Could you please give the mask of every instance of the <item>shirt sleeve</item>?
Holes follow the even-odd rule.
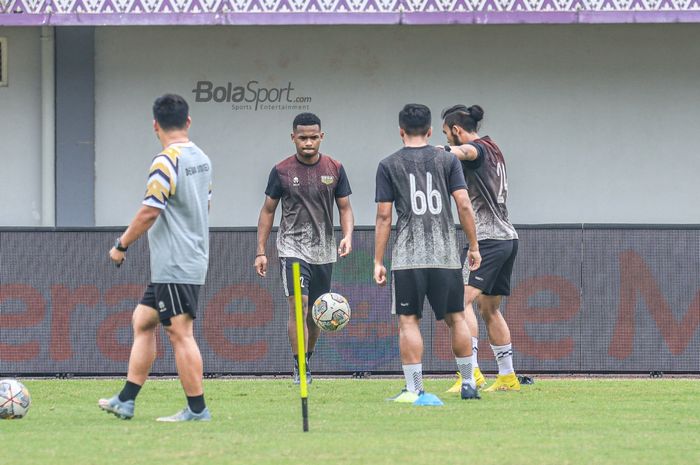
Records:
[[[383,163],[380,163],[377,170],[376,177],[376,186],[375,201],[376,203],[383,202],[393,202],[395,198],[394,193],[393,186],[386,167]]]
[[[454,192],[461,189],[467,189],[467,186],[463,170],[459,160],[454,155],[452,162],[450,166],[450,171],[449,175],[448,186],[450,193]]]
[[[266,195],[273,199],[280,199],[283,194],[283,190],[282,185],[279,174],[276,167],[273,167],[269,175],[268,182],[265,192]]]
[[[479,168],[483,164],[484,156],[484,149],[480,144],[472,142],[467,144],[474,147],[477,151],[477,158],[473,160],[469,161],[466,160],[461,162],[462,166],[464,170],[475,170]]]
[[[141,204],[161,209],[165,209],[170,196],[175,194],[177,183],[177,170],[168,156],[161,154],[154,158],[150,168],[147,182],[146,193]]]
[[[349,196],[352,192],[348,178],[344,168],[341,164],[339,171],[339,176],[338,181],[336,186],[335,195],[336,198],[340,198]]]

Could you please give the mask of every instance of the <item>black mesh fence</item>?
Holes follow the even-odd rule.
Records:
[[[527,372],[700,372],[700,227],[651,228],[567,226],[520,227],[520,247],[513,278],[513,295],[503,301],[502,309],[510,327],[514,345],[516,370]],[[148,281],[148,249],[144,239],[129,249],[127,262],[119,269],[110,264],[107,254],[117,231],[100,229],[86,231],[0,230],[0,374],[125,374],[131,341],[130,316]],[[210,266],[207,283],[200,296],[196,333],[208,374],[273,374],[290,372],[291,361],[286,329],[288,310],[283,292],[277,257],[272,254],[267,279],[257,278],[252,267],[256,237],[254,230],[214,230],[211,234]],[[334,271],[333,290],[347,296],[352,308],[352,322],[340,333],[324,333],[317,346],[313,364],[316,373],[400,372],[397,325],[390,313],[391,299],[389,288],[379,288],[372,283],[373,230],[355,231],[352,256],[338,262]],[[431,372],[449,372],[455,369],[445,325],[435,322],[427,307],[422,326],[424,338],[424,370]],[[164,333],[160,332],[154,374],[174,373],[174,356]],[[485,327],[481,322],[479,363],[486,372],[496,370]],[[267,250],[274,254],[272,239]]]

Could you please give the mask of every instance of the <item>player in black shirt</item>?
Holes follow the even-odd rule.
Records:
[[[297,153],[284,159],[272,168],[265,193],[266,197],[259,216],[257,252],[254,265],[259,276],[264,277],[267,271],[267,258],[265,248],[272,226],[276,209],[281,200],[282,210],[280,225],[277,235],[277,250],[280,261],[282,279],[289,306],[288,335],[294,360],[293,376],[295,384],[299,382],[297,344],[292,272],[292,263],[300,263],[302,300],[306,319],[305,329],[307,336],[306,352],[307,380],[312,382],[309,362],[319,336],[320,330],[307,310],[320,295],[330,291],[332,271],[338,255],[345,257],[352,251],[352,235],[354,220],[349,198],[351,190],[344,168],[340,162],[319,151],[323,135],[320,118],[310,113],[301,113],[294,119],[292,137]],[[337,204],[343,236],[337,247],[333,227],[333,212]]]
[[[393,204],[397,211],[396,238],[393,246],[392,267],[393,301],[392,312],[399,315],[399,343],[406,388],[392,400],[399,402],[414,402],[418,405],[432,405],[441,402],[433,395],[423,393],[422,372],[422,358],[423,344],[419,324],[426,295],[437,320],[444,319],[448,326],[458,369],[463,378],[461,393],[463,399],[479,399],[479,394],[474,382],[471,358],[471,336],[465,319],[461,267],[455,234],[450,198],[455,198],[461,224],[470,242],[468,258],[470,270],[478,269],[481,259],[479,254],[473,213],[461,167],[456,157],[427,144],[432,131],[430,110],[425,105],[407,104],[399,114],[400,134],[404,144],[403,148],[381,161],[378,168],[376,189],[377,215],[375,235],[374,279],[381,287],[387,283],[386,269],[383,264],[384,253],[390,234]]]
[[[476,216],[476,226],[480,250],[483,260],[480,270],[474,273],[464,268],[465,302],[467,321],[472,334],[475,378],[478,385],[484,384],[485,380],[478,367],[476,356],[478,352],[478,326],[472,303],[477,302],[480,313],[486,324],[490,343],[498,364],[499,373],[495,382],[483,391],[503,390],[520,391],[520,384],[513,368],[513,352],[509,328],[500,310],[502,296],[509,296],[511,276],[518,249],[518,234],[509,220],[507,207],[508,185],[505,159],[496,143],[488,136],[479,136],[477,130],[484,113],[479,105],[470,106],[457,105],[443,112],[443,131],[447,137],[449,145],[444,148],[455,154],[461,161],[468,187],[469,194]],[[461,385],[457,381],[450,391],[457,392]]]

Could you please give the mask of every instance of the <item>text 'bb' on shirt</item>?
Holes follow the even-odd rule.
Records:
[[[209,252],[209,216],[208,205],[211,198],[212,163],[204,152],[192,142],[171,144],[154,158],[150,168],[145,197],[142,204],[163,210],[148,232],[151,268],[151,281],[155,283],[173,283],[203,285],[206,277]]]

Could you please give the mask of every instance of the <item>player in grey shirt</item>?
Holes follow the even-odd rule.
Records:
[[[110,257],[118,267],[124,262],[126,249],[148,230],[151,267],[151,281],[132,317],[134,339],[130,356],[126,383],[121,392],[111,398],[98,400],[99,407],[123,419],[133,418],[135,400],[149,373],[156,356],[156,332],[159,322],[163,324],[173,348],[178,373],[189,404],[175,415],[157,419],[166,422],[193,421],[208,421],[211,417],[205,403],[203,391],[203,366],[201,354],[193,335],[193,324],[196,314],[200,287],[204,284],[208,266],[209,244],[209,208],[212,170],[209,158],[189,139],[188,132],[191,122],[187,102],[179,95],[167,94],[156,100],[153,106],[154,128],[163,149],[152,161],[142,206],[126,230],[117,240],[110,252]]]
[[[477,298],[478,308],[487,326],[489,340],[499,368],[499,374],[495,382],[484,390],[520,390],[520,384],[513,368],[513,354],[509,328],[500,310],[502,296],[510,295],[510,280],[518,248],[518,235],[509,220],[507,206],[508,188],[505,158],[491,137],[480,137],[477,130],[484,113],[480,106],[474,105],[468,108],[462,104],[443,111],[443,130],[449,142],[445,149],[455,154],[461,161],[469,188],[469,195],[476,214],[476,224],[480,250],[483,260],[480,270],[476,274],[464,268],[465,300],[467,321],[471,329],[476,382],[479,386],[485,384],[485,379],[479,370],[477,361],[478,347],[478,326],[472,304]],[[459,379],[451,390],[458,391]]]
[[[479,395],[472,376],[470,332],[465,319],[460,259],[457,247],[450,199],[455,198],[461,224],[470,242],[468,257],[470,269],[478,269],[480,261],[473,212],[468,198],[462,170],[458,160],[454,156],[427,144],[432,131],[430,110],[422,104],[407,104],[399,114],[400,134],[405,147],[381,161],[377,170],[376,187],[377,216],[375,234],[374,280],[381,286],[387,283],[386,269],[383,264],[383,257],[390,234],[393,204],[397,212],[396,236],[392,254],[393,312],[399,315],[399,341],[402,365],[407,387],[392,400],[399,402],[414,402],[418,405],[431,405],[441,402],[433,395],[423,393],[422,372],[422,353],[423,343],[419,325],[425,298],[428,298],[437,320],[444,319],[449,328],[452,347],[459,372],[463,374],[462,399],[478,399]]]

